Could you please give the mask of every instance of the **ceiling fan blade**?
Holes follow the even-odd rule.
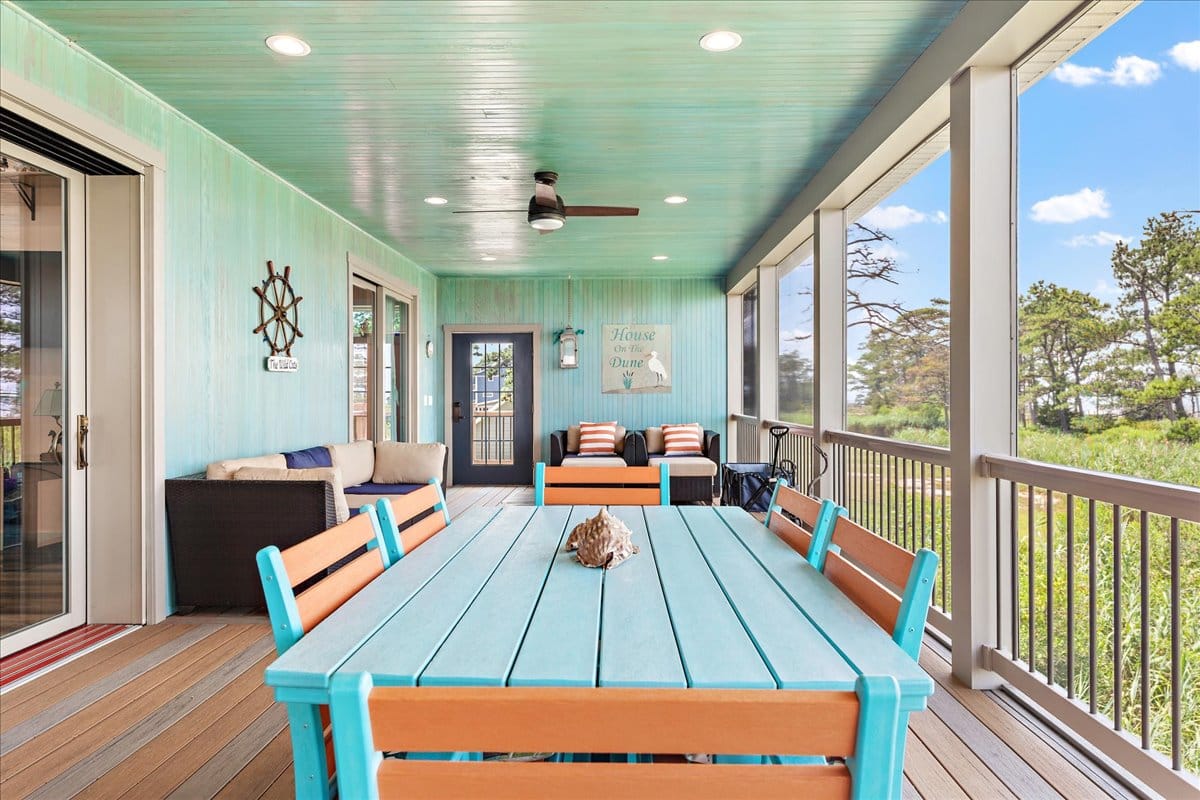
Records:
[[[462,210],[454,211],[451,213],[458,214],[494,213],[524,213],[528,211],[525,207],[520,209],[501,209],[479,210]]]
[[[584,216],[601,217],[624,216],[637,216],[639,213],[639,209],[635,207],[584,206],[565,206],[564,213],[568,216]]]

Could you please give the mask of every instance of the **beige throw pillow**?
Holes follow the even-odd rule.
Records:
[[[206,471],[206,478],[210,480],[231,480],[239,469],[247,467],[258,467],[278,469],[287,469],[286,460],[282,454],[277,453],[263,456],[224,460],[208,464]]]
[[[663,432],[661,427],[653,427],[645,429],[644,434],[648,454],[663,453],[665,449],[665,444]]]
[[[425,483],[434,478],[441,479],[445,460],[446,446],[441,443],[424,443],[380,442],[376,447],[374,476],[371,482],[389,484],[404,484]]]
[[[374,443],[368,440],[343,444],[334,444],[325,446],[331,451],[331,458],[333,465],[341,470],[342,477],[346,486],[355,486],[364,483],[371,482],[375,467],[375,448]]]
[[[344,492],[344,487],[340,470],[336,467],[328,467],[304,469],[281,469],[253,466],[240,468],[233,475],[233,480],[244,481],[309,481],[324,480],[332,485],[335,503],[336,521],[341,524],[349,519],[349,508]]]

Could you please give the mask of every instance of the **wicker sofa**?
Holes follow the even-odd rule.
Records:
[[[672,503],[686,503],[695,502],[712,503],[719,490],[718,478],[721,460],[720,435],[712,430],[703,430],[703,456],[665,456],[661,428],[649,428],[644,431],[636,431],[631,434],[625,450],[625,460],[632,466],[655,466],[666,461],[670,470],[670,491]]]
[[[273,544],[283,549],[323,531],[381,497],[409,493],[427,484],[430,477],[444,478],[446,460],[445,445],[381,444],[389,458],[417,452],[406,448],[421,448],[421,463],[413,468],[425,471],[408,481],[389,483],[374,480],[384,476],[377,469],[375,444],[367,442],[323,446],[289,453],[213,462],[204,472],[170,479],[164,483],[175,604],[176,608],[203,606],[230,607],[260,607],[264,600],[254,556],[260,548]],[[280,479],[261,479],[257,476],[278,474]],[[332,467],[313,466],[313,459]],[[332,470],[337,479],[326,479]]]
[[[612,456],[579,455],[579,426],[575,425],[568,429],[553,431],[550,436],[550,453],[549,466],[632,466],[625,454],[632,452],[631,447],[639,433],[627,431],[623,426],[618,425],[616,431],[616,455]]]

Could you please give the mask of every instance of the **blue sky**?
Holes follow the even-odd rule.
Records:
[[[1200,0],[1150,0],[1137,7],[1061,66],[1022,94],[1019,101],[1018,224],[1018,282],[1022,290],[1035,281],[1046,280],[1092,293],[1105,302],[1114,302],[1117,296],[1108,261],[1116,238],[1138,240],[1145,219],[1167,210],[1200,209]],[[866,215],[892,236],[903,273],[900,286],[881,286],[871,294],[917,307],[949,294],[949,230],[940,213],[949,214],[949,154],[942,155]],[[781,327],[787,328],[800,319],[800,302],[789,289],[811,282],[811,269],[796,272],[781,287]],[[865,332],[860,328],[851,332],[848,348],[852,362]],[[783,342],[783,349],[798,349],[795,343]]]

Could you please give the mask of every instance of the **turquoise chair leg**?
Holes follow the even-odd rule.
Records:
[[[803,755],[787,756],[773,755],[768,757],[768,763],[778,765],[823,765],[827,764],[827,759],[822,756],[807,756]]]
[[[302,703],[287,703],[287,708],[293,755],[296,793],[297,800],[329,800],[331,794],[322,721],[318,706]]]
[[[768,757],[760,755],[739,755],[717,754],[712,757],[712,763],[717,764],[751,764],[756,765],[768,763]]]

